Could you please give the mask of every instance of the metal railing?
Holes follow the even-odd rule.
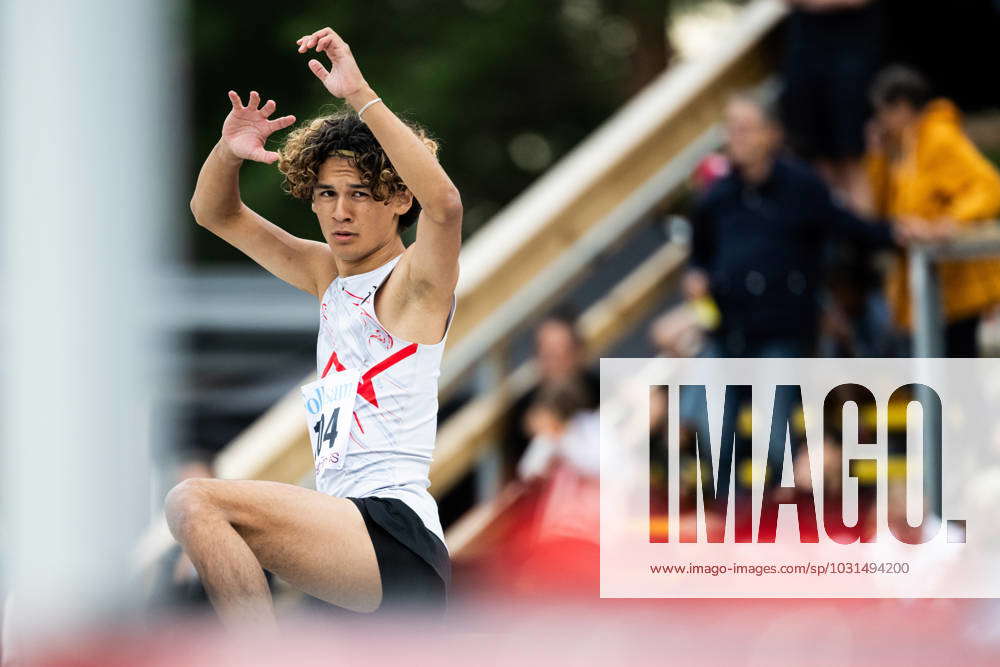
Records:
[[[980,228],[964,232],[948,241],[931,244],[915,244],[908,249],[910,295],[913,318],[914,340],[913,351],[914,357],[941,357],[944,351],[943,320],[937,266],[940,262],[950,260],[971,259],[990,256],[1000,256],[1000,223],[983,223]]]
[[[944,322],[937,265],[944,261],[1000,256],[1000,224],[984,223],[978,228],[965,231],[946,241],[929,244],[914,244],[908,248],[908,274],[913,328],[913,353],[919,367],[919,359],[944,356]],[[942,517],[941,460],[941,447],[928,447],[923,447],[925,503],[932,514]],[[941,433],[941,423],[925,423],[925,433]],[[928,391],[923,384],[917,386],[917,398],[924,406],[929,403],[921,396]],[[935,412],[925,412],[924,419],[939,419]]]

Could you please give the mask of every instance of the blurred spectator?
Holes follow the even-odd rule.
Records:
[[[576,328],[575,314],[567,309],[554,312],[541,321],[535,332],[535,359],[539,374],[539,381],[537,386],[515,403],[511,410],[506,430],[506,457],[509,467],[520,459],[528,444],[527,416],[539,395],[548,388],[565,383],[578,383],[582,390],[585,409],[596,409],[599,399],[600,377],[586,367],[583,342]]]
[[[1000,215],[1000,173],[977,149],[962,130],[959,111],[949,100],[932,98],[929,85],[919,73],[895,65],[881,73],[872,87],[872,100],[878,114],[871,130],[868,169],[876,212],[880,215],[901,220],[911,236],[925,240],[945,239],[959,229]],[[977,330],[981,316],[1000,300],[1000,259],[978,259],[942,262],[938,265],[943,311],[947,324],[945,335],[946,356],[977,357]],[[889,276],[887,291],[897,325],[906,328],[912,326],[905,257],[900,256]]]
[[[780,154],[783,133],[770,107],[746,95],[732,98],[725,113],[732,172],[715,183],[695,207],[692,216],[693,237],[691,267],[682,284],[685,297],[692,301],[712,295],[721,313],[721,322],[707,353],[716,356],[776,356],[797,357],[814,355],[817,345],[825,240],[834,237],[850,237],[873,247],[892,245],[892,230],[888,225],[865,222],[835,202],[826,186],[805,165]]]
[[[576,380],[569,380],[545,387],[540,391],[526,416],[526,426],[532,440],[518,465],[518,476],[525,481],[546,476],[556,462],[564,463],[582,476],[599,477],[599,413],[588,406],[588,397],[584,386]]]
[[[868,88],[882,62],[884,8],[879,0],[785,0],[794,8],[788,23],[782,111],[790,145],[798,155],[812,164],[842,201],[865,215],[871,212],[870,194],[862,161],[865,150],[865,123],[870,114]],[[884,302],[880,275],[873,267],[873,251],[860,244],[842,238],[830,244],[829,270],[826,276],[828,298],[823,313],[823,356],[881,356],[888,355],[891,327]]]
[[[597,376],[586,368],[584,356],[584,343],[576,327],[576,319],[574,314],[567,310],[551,314],[540,323],[535,334],[535,357],[540,377],[540,387],[564,381],[579,380],[585,384],[587,406],[597,405],[599,384]]]
[[[785,57],[782,111],[791,146],[801,157],[813,163],[830,186],[857,207],[863,207],[867,199],[862,157],[865,151],[864,125],[869,114],[868,88],[882,62],[882,8],[877,0],[786,0],[793,8],[788,27],[788,40]]]

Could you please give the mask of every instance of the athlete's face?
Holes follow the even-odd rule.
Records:
[[[399,195],[389,201],[375,201],[370,190],[363,185],[360,173],[345,158],[331,157],[321,165],[313,191],[311,207],[316,214],[324,237],[337,256],[350,260],[358,260],[394,241],[397,236],[398,218],[412,206],[412,198],[409,194]]]

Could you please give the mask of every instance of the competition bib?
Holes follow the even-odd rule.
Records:
[[[326,468],[343,469],[360,373],[355,370],[346,370],[338,372],[329,373],[326,377],[304,385],[300,389],[305,402],[307,423],[315,462],[315,469],[317,473]]]

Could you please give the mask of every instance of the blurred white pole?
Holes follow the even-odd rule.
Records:
[[[150,411],[156,382],[151,374],[158,344],[147,313],[159,300],[154,281],[162,261],[176,180],[174,84],[177,69],[168,58],[174,2],[159,0],[103,0],[99,1],[5,0],[0,4],[0,182],[0,447],[0,481],[3,590],[17,590],[17,625],[28,630],[33,642],[117,617],[137,602],[130,576],[130,552],[149,515]]]

